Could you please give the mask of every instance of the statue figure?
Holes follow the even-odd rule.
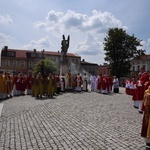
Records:
[[[61,46],[62,44],[61,49],[61,61],[62,63],[66,63],[67,61],[66,54],[68,50],[69,46],[70,37],[69,35],[66,41],[64,34],[62,37],[63,38],[61,42]]]

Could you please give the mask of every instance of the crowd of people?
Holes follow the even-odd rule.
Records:
[[[108,75],[101,75],[103,74],[97,75],[92,74],[89,78],[85,72],[82,76],[79,72],[74,77],[70,71],[65,75],[63,73],[62,76],[52,73],[49,74],[45,77],[43,77],[41,73],[36,73],[27,75],[19,74],[12,75],[8,72],[6,72],[0,71],[0,100],[2,99],[11,98],[14,96],[27,95],[25,94],[30,95],[36,98],[37,99],[42,99],[44,96],[53,98],[52,97],[55,95],[57,95],[61,92],[66,92],[70,90],[73,90],[78,92],[83,91],[89,91],[88,86],[88,84],[90,84],[90,88],[92,92],[96,92],[104,94],[107,94],[112,92],[117,93],[119,92],[119,81],[117,77],[116,76],[112,77]],[[144,67],[141,67],[137,77],[136,78],[132,78],[126,81],[126,94],[131,95],[132,97],[133,102],[133,106],[138,109],[139,113],[143,114],[143,119],[142,124],[141,135],[145,140],[146,144],[150,149],[150,72],[146,72]]]
[[[103,94],[107,94],[112,92],[117,93],[119,92],[119,81],[117,77],[116,76],[112,77],[108,75],[104,75],[100,74],[101,75],[96,76],[93,74],[90,76],[91,90],[92,91],[98,92]]]
[[[135,77],[130,79],[126,81],[126,94],[130,95],[132,96],[133,104],[134,108],[137,108],[140,114],[144,114],[142,116],[142,124],[141,135],[144,139],[146,143],[148,149],[150,149],[150,72],[148,71],[146,72],[144,67],[140,68],[139,72],[136,78]]]
[[[88,87],[89,83],[91,87],[91,91],[99,92],[105,94],[113,92],[118,93],[119,91],[119,83],[118,78],[104,75],[99,75],[97,76],[93,74],[92,73],[90,77],[89,78],[85,72],[82,76],[80,73],[73,75],[71,74],[70,69],[66,75],[62,74],[62,76],[52,73],[48,74],[45,78],[40,72],[38,73],[32,73],[34,74],[29,73],[28,75],[20,74],[21,73],[12,75],[8,72],[6,72],[0,71],[0,99],[4,99],[13,97],[14,96],[27,95],[25,94],[30,95],[36,98],[41,98],[45,96],[49,97],[53,97],[53,95],[57,95],[61,92],[66,92],[70,90],[73,90],[78,92],[83,91],[89,91]]]
[[[3,73],[1,70],[0,72],[0,99],[4,99],[13,97],[14,96],[27,95],[25,94],[30,95],[38,99],[39,98],[41,98],[45,96],[49,97],[53,97],[53,95],[58,94],[61,90],[64,91],[63,89],[64,87],[60,85],[64,82],[63,78],[61,79],[60,80],[60,76],[53,73],[51,73],[45,77],[43,77],[41,73],[36,73],[27,75],[21,74],[16,74],[12,76],[9,72]]]

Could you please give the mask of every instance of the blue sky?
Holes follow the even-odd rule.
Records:
[[[86,61],[99,64],[103,64],[105,62],[104,60],[103,41],[107,34],[109,28],[117,27],[120,28],[124,28],[128,34],[132,35],[133,33],[138,39],[142,40],[143,47],[148,55],[150,52],[150,21],[149,17],[150,13],[150,0],[135,0],[137,1],[129,0],[1,0],[0,9],[0,44],[1,50],[6,44],[9,48],[16,49],[20,49],[33,50],[33,49],[49,51],[61,51],[61,45],[62,35],[64,34],[66,38],[70,34],[70,46],[68,52],[75,53],[81,56],[81,59],[85,59]]]

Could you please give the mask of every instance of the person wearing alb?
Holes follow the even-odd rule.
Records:
[[[68,89],[72,89],[72,75],[70,71],[69,69],[69,71],[66,75],[66,84],[65,82],[66,87],[64,88]]]
[[[81,91],[82,78],[80,75],[80,73],[78,73],[75,78],[76,83],[76,87],[75,90],[79,92]]]
[[[135,78],[132,78],[130,84],[130,86],[129,95],[133,95],[135,91],[136,87],[136,82]]]
[[[109,75],[108,74],[107,79],[108,85],[107,83],[108,87],[107,86],[108,89],[108,93],[111,93],[112,92],[113,80],[111,76]]]
[[[138,108],[139,109],[139,113],[143,113],[142,110],[142,103],[145,90],[145,88],[144,84],[148,81],[149,81],[149,76],[147,72],[145,72],[145,68],[144,67],[140,68],[139,77],[139,78],[136,84],[136,88],[134,94],[133,93],[133,98],[132,98],[134,102],[134,106]]]
[[[115,76],[114,75],[113,84],[113,92],[115,93],[119,93],[119,81],[117,77]]]
[[[43,84],[43,78],[41,74],[42,73],[38,73],[37,78],[38,84],[38,86],[37,89],[38,87],[37,92],[37,96],[36,94],[37,98],[40,98],[38,97],[42,98],[43,92],[44,91]]]
[[[100,94],[101,92],[101,86],[102,80],[103,78],[101,73],[98,77],[97,84],[97,90]]]
[[[96,83],[96,78],[94,74],[92,72],[92,75],[90,77],[91,91],[95,91],[95,83],[96,85],[95,81]]]
[[[101,93],[103,94],[107,94],[108,92],[108,87],[107,89],[108,85],[107,77],[108,76],[104,75],[101,81]]]
[[[61,90],[61,80],[59,75],[56,75],[56,89],[57,87],[56,93],[59,94]]]
[[[54,85],[53,80],[52,78],[53,78],[51,73],[50,73],[47,78],[47,96],[49,97],[53,97],[53,83]]]
[[[27,95],[30,95],[31,93],[31,84],[32,74],[30,72],[29,75],[28,75],[26,80],[27,88]]]
[[[61,78],[60,76],[61,82],[60,80],[61,84],[61,92],[65,92],[65,80],[66,80],[64,75],[63,72]]]
[[[88,87],[87,89],[88,83],[88,79],[86,73],[84,73],[83,77],[82,75],[83,87],[83,91],[88,91]]]

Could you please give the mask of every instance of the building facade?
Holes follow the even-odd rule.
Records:
[[[134,59],[133,58],[130,62],[131,66],[130,71],[131,75],[132,73],[137,74],[142,66],[143,67],[145,68],[145,71],[150,71],[150,55],[144,55],[138,58]],[[103,63],[105,64],[99,66],[99,74],[103,74],[101,75],[108,74],[106,75],[110,74],[110,72],[109,65],[107,63]]]
[[[10,49],[6,46],[5,45],[2,49],[1,54],[1,70],[5,71],[4,72],[19,73],[27,74],[31,72],[33,71],[31,70],[35,67],[36,63],[40,60],[44,60],[46,58],[51,59],[60,69],[60,62],[61,54],[58,50],[58,52],[47,51],[43,50],[41,51],[37,51],[35,48],[32,52],[32,50],[26,50]],[[71,64],[76,64],[76,68],[79,69],[80,69],[81,62],[81,58],[79,55],[72,53],[67,53],[67,55],[68,63],[70,67],[69,69],[71,70]]]
[[[150,71],[150,55],[144,55],[139,58],[133,59],[131,61],[131,70],[129,71],[134,72],[138,73],[140,68],[143,67],[145,68],[145,71]]]
[[[81,62],[81,67],[83,71],[84,73],[84,71],[88,73],[89,74],[93,74],[97,75],[98,73],[99,65],[94,63],[87,62],[83,59]]]
[[[106,75],[110,75],[110,71],[109,66],[107,63],[103,63],[105,64],[99,66],[99,72],[98,70],[99,74]]]

